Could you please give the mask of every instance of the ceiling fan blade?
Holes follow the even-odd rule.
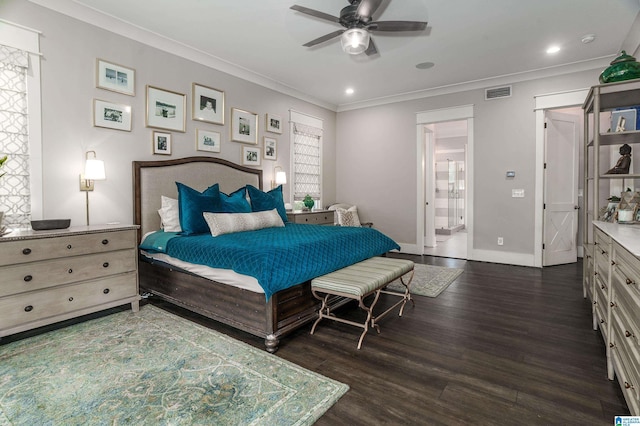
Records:
[[[374,55],[378,53],[376,46],[373,40],[370,36],[369,43],[367,50],[364,53],[368,56]]]
[[[316,10],[301,6],[297,5],[292,5],[290,9],[306,14],[322,19],[337,23],[340,23],[340,19],[337,17]]]
[[[346,29],[341,29],[325,35],[304,44],[303,46],[307,47],[311,47],[318,44],[322,43],[338,36],[342,34],[345,30]]]
[[[381,4],[383,0],[361,0],[357,10],[357,14],[362,17],[370,18],[374,14]]]
[[[366,27],[367,29],[373,31],[387,31],[391,32],[398,31],[421,31],[427,28],[427,22],[411,21],[375,21],[370,23]]]

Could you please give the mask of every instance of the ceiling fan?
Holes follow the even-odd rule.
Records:
[[[298,5],[290,6],[293,10],[342,25],[344,28],[325,35],[304,44],[305,47],[310,47],[340,36],[343,50],[350,54],[357,54],[364,53],[369,56],[377,53],[377,49],[368,32],[392,32],[421,31],[426,28],[428,22],[410,21],[373,21],[372,17],[381,4],[383,0],[347,0],[350,4],[342,9],[339,17]]]

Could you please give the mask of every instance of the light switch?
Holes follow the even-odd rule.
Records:
[[[524,198],[525,194],[525,193],[524,189],[512,189],[512,197],[515,198]]]

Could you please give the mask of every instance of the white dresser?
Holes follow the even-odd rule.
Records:
[[[617,377],[632,415],[640,415],[640,225],[625,225],[603,222],[594,222],[593,262],[588,263],[586,270],[594,278],[585,277],[585,285],[593,287],[585,292],[592,299],[594,328],[600,328],[606,347],[608,374],[609,380]]]
[[[137,272],[137,226],[106,225],[73,227],[64,230],[42,231],[23,230],[13,232],[0,238],[0,337],[128,303],[136,313],[139,309],[138,279]]]

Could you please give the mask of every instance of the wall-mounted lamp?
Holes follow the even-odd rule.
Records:
[[[369,33],[365,29],[359,28],[351,28],[345,31],[344,31],[341,37],[341,43],[343,51],[346,53],[354,55],[362,53],[366,51],[369,45],[370,37]]]
[[[272,189],[277,187],[279,185],[283,185],[287,183],[286,174],[282,168],[281,166],[276,166],[275,165],[273,174],[274,176],[274,180],[272,180]]]
[[[85,164],[84,173],[80,175],[80,191],[84,191],[86,195],[86,224],[89,225],[89,191],[94,191],[94,182],[97,180],[105,180],[106,178],[104,163],[103,161],[97,159],[95,151],[87,151]]]

